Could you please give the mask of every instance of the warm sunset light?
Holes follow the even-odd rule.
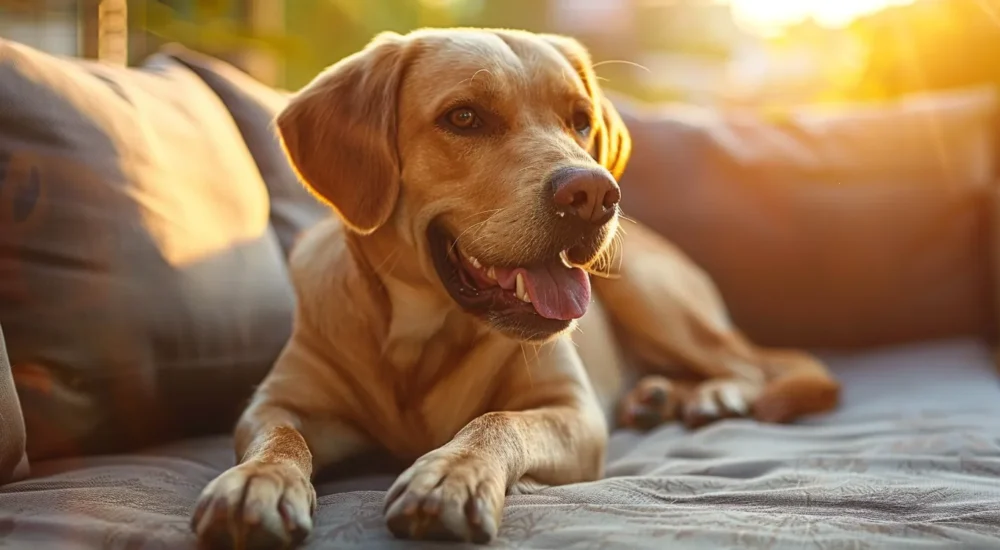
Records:
[[[784,26],[798,22],[811,17],[824,26],[835,27],[847,24],[857,17],[878,11],[889,6],[912,3],[913,0],[729,0],[736,18],[743,25],[752,30],[765,33],[773,32]]]

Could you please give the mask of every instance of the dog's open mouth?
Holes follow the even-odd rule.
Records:
[[[553,333],[563,330],[570,322],[584,316],[591,299],[590,276],[582,269],[569,264],[564,253],[546,261],[524,266],[487,266],[476,258],[463,252],[458,244],[443,228],[432,224],[428,231],[428,235],[436,270],[445,287],[454,300],[468,312],[488,317],[492,320],[508,318],[532,332]]]

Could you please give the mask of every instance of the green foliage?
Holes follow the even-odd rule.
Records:
[[[130,18],[152,35],[163,41],[176,41],[194,49],[215,55],[225,55],[250,50],[269,52],[281,59],[285,66],[285,80],[276,84],[291,88],[299,87],[324,67],[361,48],[378,32],[390,30],[400,32],[428,26],[479,25],[486,0],[273,0],[284,5],[283,32],[268,32],[252,26],[245,11],[246,0],[175,0],[166,2],[155,0],[131,0],[130,10],[135,16]]]
[[[309,46],[299,55],[286,57],[286,78],[289,86],[296,87],[303,84],[323,67],[360,49],[378,32],[387,31],[405,32],[421,26],[446,26],[459,24],[459,18],[447,9],[447,4],[442,6],[416,0],[383,0],[378,2],[349,0],[296,0],[286,4],[286,28],[294,30],[296,37]]]
[[[130,12],[138,12],[139,16],[129,16],[142,25],[145,31],[165,41],[178,42],[197,50],[215,54],[235,52],[248,49],[262,49],[283,57],[299,55],[305,44],[284,33],[269,33],[253,29],[240,17],[239,3],[233,0],[204,0],[176,1],[169,4],[155,0],[135,0],[129,6]]]
[[[376,33],[388,30],[404,32],[420,27],[465,26],[513,27],[546,32],[548,0],[258,0],[284,6],[284,22],[269,32],[268,25],[250,26],[247,10],[251,0],[129,0],[130,26],[146,30],[159,41],[176,41],[206,53],[227,58],[246,51],[268,52],[283,63],[283,77],[274,84],[291,89],[298,88],[326,66],[362,48]],[[802,48],[827,33],[851,33],[867,52],[867,67],[861,71],[831,65],[827,73],[846,72],[832,79],[810,101],[828,102],[880,100],[920,90],[939,89],[1000,82],[1000,4],[1000,0],[915,0],[913,4],[894,8],[863,18],[846,30],[812,28],[790,33],[783,48]],[[681,52],[722,63],[732,54],[727,32],[709,33],[724,15],[714,10],[677,11],[678,6],[697,3],[693,0],[679,0],[672,4],[636,3],[638,27],[632,35],[591,46],[595,59],[632,59],[641,52],[664,51]],[[676,99],[672,90],[646,90],[635,71],[621,65],[606,65],[600,70],[609,87],[654,101]],[[614,46],[604,53],[601,47]]]

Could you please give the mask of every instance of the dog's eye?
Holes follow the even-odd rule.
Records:
[[[448,112],[445,118],[448,124],[454,128],[460,130],[470,130],[478,128],[482,126],[482,121],[475,111],[469,108],[461,107]]]
[[[578,111],[573,115],[572,122],[573,129],[582,136],[588,136],[591,130],[591,119],[590,115],[582,111]]]

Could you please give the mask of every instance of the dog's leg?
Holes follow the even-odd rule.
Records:
[[[607,425],[575,351],[567,339],[545,345],[530,364],[513,363],[505,375],[506,395],[497,405],[498,412],[490,412],[473,420],[446,445],[421,457],[399,477],[387,494],[385,503],[388,528],[399,538],[461,540],[485,543],[496,537],[506,493],[514,488],[559,485],[596,479],[601,475],[607,435]]]
[[[310,477],[314,472],[369,448],[369,442],[350,426],[336,421],[328,412],[318,408],[316,385],[307,383],[308,378],[289,376],[295,365],[286,353],[279,360],[272,372],[259,388],[252,402],[238,423],[235,440],[238,463],[208,484],[202,492],[191,520],[191,525],[201,545],[213,548],[288,548],[300,543],[311,531],[317,496]]]
[[[613,279],[594,278],[595,292],[619,329],[623,345],[638,355],[641,362],[652,367],[674,365],[704,381],[693,386],[669,380],[667,372],[655,372],[641,381],[623,403],[625,423],[641,417],[646,428],[658,418],[667,421],[679,416],[692,428],[720,418],[751,414],[760,420],[780,422],[789,421],[801,415],[826,411],[834,407],[838,399],[839,385],[822,364],[807,354],[791,350],[771,350],[755,347],[731,323],[721,296],[709,277],[679,250],[641,224],[627,223],[622,226],[621,246],[607,264],[613,268]]]
[[[768,378],[767,383],[753,405],[753,416],[760,421],[781,423],[790,422],[803,415],[827,412],[835,408],[839,401],[840,385],[824,365],[812,355],[796,350],[764,349],[758,348],[758,356],[762,358]]]
[[[823,365],[810,355],[794,350],[758,349],[750,364],[761,366],[765,376],[764,381],[760,382],[733,377],[709,379],[698,382],[682,379],[671,378],[662,374],[649,374],[641,378],[619,403],[618,422],[620,426],[642,430],[648,430],[666,422],[681,420],[690,428],[696,428],[720,419],[749,416],[764,422],[781,423],[790,422],[801,416],[826,412],[836,407],[839,397],[839,385]]]

